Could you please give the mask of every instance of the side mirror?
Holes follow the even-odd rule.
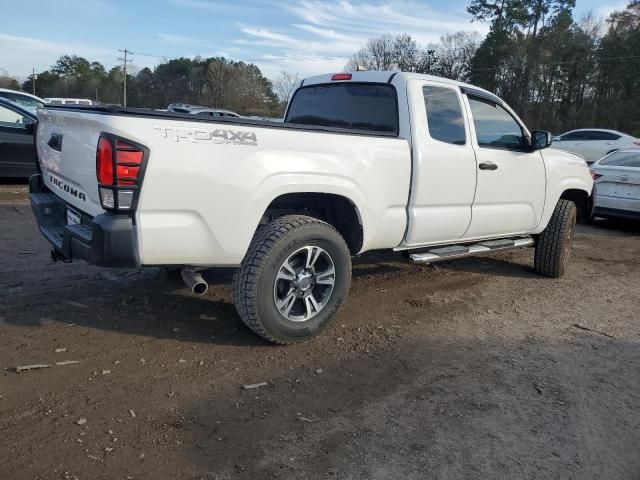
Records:
[[[28,132],[33,133],[36,131],[37,127],[37,121],[33,120],[32,119],[28,117],[24,117],[23,122],[25,128]]]
[[[552,142],[552,134],[547,131],[540,131],[536,130],[531,133],[531,150],[538,150],[546,148],[550,146]]]

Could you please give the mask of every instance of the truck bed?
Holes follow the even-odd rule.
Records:
[[[96,147],[102,134],[114,135],[145,146],[149,151],[141,186],[137,208],[130,213],[136,234],[135,242],[141,265],[239,265],[264,212],[276,198],[292,193],[313,192],[343,196],[357,207],[362,224],[368,226],[363,235],[362,249],[389,247],[400,244],[406,228],[406,209],[411,173],[411,158],[408,142],[394,134],[311,125],[299,125],[259,120],[226,118],[214,119],[185,114],[132,108],[106,107],[55,106],[40,110],[36,144],[43,173],[43,186],[88,220],[106,213],[100,202],[96,172]]]

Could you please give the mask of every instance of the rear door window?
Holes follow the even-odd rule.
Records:
[[[285,123],[332,127],[382,133],[398,134],[398,111],[396,91],[393,86],[386,84],[360,83],[346,82],[342,83],[315,85],[301,88],[295,93],[286,116]]]
[[[453,90],[449,88],[428,85],[423,87],[423,91],[429,134],[433,139],[452,144],[459,145],[464,145],[466,142],[464,119],[461,107],[457,93]]]
[[[595,131],[587,131],[587,140],[597,140],[612,141],[619,140],[620,136],[609,132]]]

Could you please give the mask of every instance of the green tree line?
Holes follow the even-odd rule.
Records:
[[[476,35],[460,32],[443,36],[438,43],[421,48],[409,35],[384,35],[373,38],[352,58],[347,67],[361,66],[367,69],[382,70],[394,69],[432,74],[468,82],[494,92],[510,104],[530,127],[560,132],[581,127],[617,129],[640,137],[640,0],[631,1],[626,8],[612,13],[604,24],[590,15],[576,21],[572,15],[576,0],[472,0],[467,8],[474,21],[489,22],[490,32],[481,42]]]
[[[281,106],[269,80],[263,76],[258,67],[248,63],[231,61],[224,58],[177,58],[160,64],[153,69],[144,68],[133,74],[127,74],[127,106],[148,108],[166,108],[169,103],[187,103],[234,110],[245,115],[273,116],[280,112]],[[107,70],[100,62],[92,62],[82,57],[65,55],[59,58],[50,70],[39,73],[36,80],[36,94],[43,97],[91,98],[107,104],[122,104],[124,72],[120,66]],[[28,77],[21,88],[26,91],[32,91],[32,78]]]

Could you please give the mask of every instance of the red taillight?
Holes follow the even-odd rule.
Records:
[[[332,75],[331,80],[334,81],[347,80],[351,80],[352,78],[352,74],[350,73],[338,73],[340,74],[336,74]]]
[[[117,185],[135,185],[138,177],[140,168],[139,167],[135,167],[117,164]]]
[[[140,166],[142,163],[143,157],[143,153],[141,150],[134,146],[121,140],[117,140],[116,145],[116,179],[117,185],[136,185],[140,171]]]
[[[102,137],[99,140],[96,157],[96,171],[98,183],[111,185],[114,181],[113,160],[113,149],[110,141]]]
[[[110,136],[100,136],[96,157],[96,173],[99,185],[99,192],[102,206],[107,209],[122,210],[129,210],[135,207],[138,189],[141,179],[141,173],[144,157],[143,149],[121,139]]]
[[[640,141],[634,141],[633,143],[638,146],[640,147]]]
[[[116,160],[117,164],[135,164],[139,165],[142,163],[143,153],[142,151],[132,151],[124,150],[117,149]]]
[[[591,168],[589,168],[589,172],[591,176],[594,181],[600,178],[603,175],[595,173]]]

